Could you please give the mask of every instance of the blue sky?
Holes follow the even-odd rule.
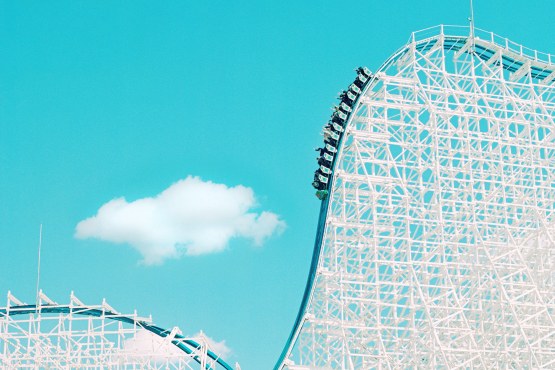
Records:
[[[354,79],[354,68],[364,65],[375,71],[384,60],[407,41],[411,32],[439,24],[468,25],[469,7],[468,1],[230,2],[62,1],[22,2],[0,1],[0,251],[0,295],[10,291],[21,300],[34,302],[39,224],[43,222],[41,287],[55,302],[68,302],[71,290],[85,303],[98,304],[104,299],[119,311],[147,316],[152,314],[156,324],[165,327],[179,326],[186,335],[202,330],[217,341],[225,340],[231,351],[229,363],[239,362],[244,370],[270,368],[279,356],[297,313],[306,280],[320,205],[310,184],[316,165],[314,148],[321,144],[320,130],[327,120],[336,94]],[[257,223],[230,231],[239,237],[225,239],[213,253],[185,253],[147,265],[137,245],[74,237],[77,224],[95,215],[104,204],[123,197],[127,203],[155,196],[189,176],[222,185],[227,191],[240,185],[253,193],[236,216],[272,214],[287,226],[271,224],[258,244],[253,233]],[[476,26],[540,51],[555,53],[553,22],[555,3],[545,1],[529,6],[520,1],[474,1]],[[169,241],[179,243],[193,240],[179,234]]]

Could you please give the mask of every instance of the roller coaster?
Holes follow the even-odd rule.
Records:
[[[340,95],[341,102],[324,131],[325,142],[313,184],[322,203],[309,277],[296,321],[274,370],[379,369],[552,369],[555,365],[555,230],[554,226],[555,178],[555,62],[550,55],[528,49],[490,32],[467,27],[439,26],[413,33],[406,44],[385,61],[375,74],[359,68],[357,79],[368,78],[347,89],[353,99]]]
[[[137,314],[125,315],[116,311],[104,301],[100,305],[92,306],[83,304],[72,292],[69,304],[61,305],[53,301],[40,291],[37,304],[29,305],[20,301],[9,292],[7,306],[0,309],[0,368],[4,370],[27,369],[111,369],[116,370],[139,369],[150,370],[154,369],[177,370],[193,369],[220,370],[235,370],[213,352],[207,338],[201,332],[198,338],[184,337],[178,327],[167,330],[154,325],[151,318],[140,318]]]
[[[451,369],[552,369],[555,365],[555,139],[555,62],[549,54],[540,53],[483,30],[443,25],[413,33],[407,43],[384,62],[375,74],[366,68],[358,68],[356,80],[340,96],[340,101],[326,127],[313,185],[321,205],[309,275],[299,312],[274,370]],[[40,292],[37,305],[27,305],[8,293],[8,305],[0,310],[0,368],[5,369],[233,369],[214,353],[205,337],[193,338],[183,336],[177,327],[168,330],[155,326],[150,318],[119,314],[105,302],[97,306],[84,305],[72,294],[68,305],[59,305]]]

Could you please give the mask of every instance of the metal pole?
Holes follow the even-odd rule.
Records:
[[[36,301],[36,312],[38,312],[39,291],[40,268],[41,245],[42,233],[42,221],[40,225],[39,240],[39,245],[38,264],[37,282]]]
[[[472,0],[470,0],[471,12],[471,29],[472,47],[472,51],[475,52],[475,40],[474,42],[475,36],[474,23],[473,8],[473,4]]]

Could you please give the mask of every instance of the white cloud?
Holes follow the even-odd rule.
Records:
[[[168,361],[174,363],[184,359],[188,359],[189,356],[169,341],[161,337],[146,330],[138,330],[133,337],[124,340],[123,347],[118,353],[119,361],[124,363],[143,362],[150,362],[154,364],[162,364]]]
[[[163,364],[167,361],[174,363],[181,361],[188,361],[191,357],[166,339],[161,337],[146,330],[138,330],[133,337],[126,338],[123,344],[123,348],[117,354],[119,361],[124,363],[139,362],[149,362],[153,364]],[[232,352],[230,348],[225,345],[226,341],[216,342],[211,338],[200,332],[189,338],[200,344],[206,340],[214,353],[225,360]]]
[[[275,234],[281,234],[285,227],[285,222],[279,219],[279,215],[265,211],[259,214],[249,212],[257,203],[252,189],[241,185],[230,188],[223,184],[204,182],[199,178],[190,176],[173,184],[155,197],[141,199],[128,203],[123,197],[114,199],[103,205],[98,211],[97,215],[79,222],[76,227],[75,237],[80,239],[93,238],[116,243],[127,243],[138,250],[143,255],[145,264],[161,264],[166,258],[177,258],[184,254],[189,255],[197,255],[222,251],[226,248],[230,238],[235,237],[252,238],[255,245],[262,245],[266,239]]]

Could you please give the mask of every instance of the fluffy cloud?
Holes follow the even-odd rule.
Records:
[[[243,237],[253,239],[255,245],[262,245],[266,239],[275,234],[279,234],[285,229],[285,223],[274,213],[265,211],[258,213],[249,212],[257,203],[252,189],[240,185],[230,188],[225,185],[202,181],[199,177],[189,177],[177,182],[153,198],[145,198],[129,203],[123,197],[111,200],[99,209],[97,215],[79,222],[76,227],[75,237],[80,239],[93,238],[116,243],[127,243],[138,250],[143,255],[145,264],[161,264],[166,258],[177,258],[184,254],[195,255],[224,251],[231,237]]]
[[[177,348],[174,344],[146,330],[138,330],[133,337],[124,340],[123,347],[117,356],[121,363],[148,362],[152,364],[163,364],[167,361],[175,363],[182,359],[188,357],[185,353]]]
[[[117,356],[121,362],[141,362],[146,361],[155,364],[163,364],[167,361],[174,363],[189,356],[179,349],[173,344],[167,340],[146,330],[138,330],[133,337],[128,338],[124,340],[123,348]],[[213,352],[224,360],[231,354],[231,349],[225,345],[226,341],[216,342],[211,338],[200,332],[189,338],[200,344],[206,341]]]

